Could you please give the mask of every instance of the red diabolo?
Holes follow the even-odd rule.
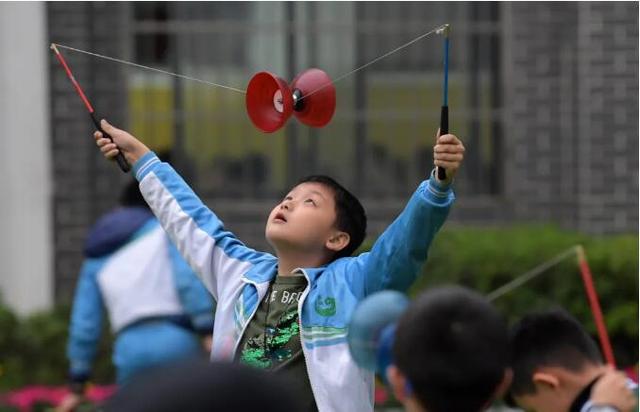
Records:
[[[293,97],[287,84],[284,80],[268,72],[260,72],[253,76],[248,85],[246,95],[246,106],[249,117],[256,127],[267,133],[273,132],[281,128],[293,111]]]
[[[304,124],[314,127],[321,127],[326,125],[331,119],[335,111],[336,97],[335,87],[326,73],[318,69],[309,69],[298,75],[290,86],[282,79],[268,72],[260,72],[253,76],[248,85],[246,93],[246,106],[249,117],[255,126],[264,132],[269,133],[275,132],[284,125],[292,113]]]

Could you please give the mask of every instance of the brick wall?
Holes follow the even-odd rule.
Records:
[[[69,301],[82,260],[82,248],[86,231],[101,213],[113,206],[117,198],[117,193],[125,177],[115,166],[102,160],[92,138],[93,126],[85,108],[55,57],[51,54],[50,67],[52,147],[54,186],[53,207],[54,229],[55,301]],[[126,10],[118,3],[55,2],[48,5],[49,40],[53,42],[84,50],[90,50],[109,55],[123,55],[125,38]],[[124,122],[123,94],[126,86],[119,66],[78,53],[61,49],[75,76],[99,115],[107,116],[117,123]]]
[[[606,232],[637,231],[638,225],[638,53],[638,3],[600,2],[596,3],[579,3],[578,15],[580,16],[578,52],[578,129],[580,134],[579,157],[577,170],[579,186],[579,219],[577,227],[582,230],[600,233]]]
[[[504,107],[503,150],[504,187],[499,196],[466,196],[461,192],[449,224],[506,224],[517,221],[534,222],[555,222],[565,227],[595,233],[636,231],[638,226],[638,3],[576,3],[503,3],[501,11]],[[92,126],[83,107],[53,56],[50,65],[53,141],[56,297],[56,301],[69,301],[82,259],[82,245],[86,231],[96,218],[115,204],[119,190],[129,177],[102,159],[91,138]],[[129,6],[125,3],[48,3],[50,41],[125,59],[130,47]],[[126,67],[68,51],[63,52],[97,110],[116,124],[126,125]],[[273,201],[205,199],[232,230],[249,245],[263,249],[267,247],[263,234],[266,215],[273,205]],[[376,199],[362,199],[369,216],[370,235],[378,235],[401,209],[407,199],[399,198],[382,202]]]
[[[638,226],[638,3],[580,3],[515,3],[505,5],[504,40],[505,44],[506,174],[506,196],[511,200],[515,220],[552,221],[567,227],[593,233],[626,232],[636,231]]]

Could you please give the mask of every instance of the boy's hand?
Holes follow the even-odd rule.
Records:
[[[446,169],[446,179],[440,182],[444,184],[448,184],[451,182],[462,162],[465,149],[461,141],[454,134],[447,134],[440,136],[438,136],[440,132],[438,129],[436,140],[436,144],[434,147],[434,165]]]
[[[120,151],[130,165],[134,164],[150,150],[142,143],[130,134],[111,125],[104,119],[101,122],[102,129],[113,138],[113,143],[99,131],[95,131],[94,136],[97,145],[105,157],[109,159],[114,159]]]
[[[637,403],[632,391],[627,386],[627,380],[625,374],[616,370],[610,369],[597,381],[592,390],[590,400],[593,405],[606,406],[611,406],[622,412],[632,411]]]

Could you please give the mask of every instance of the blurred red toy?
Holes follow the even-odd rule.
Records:
[[[266,133],[271,133],[280,129],[293,113],[303,124],[314,127],[323,127],[330,121],[335,111],[336,101],[336,94],[335,87],[327,74],[321,70],[313,68],[305,71],[298,75],[289,86],[285,80],[269,72],[260,72],[253,76],[248,85],[246,95],[246,104],[247,112],[251,120],[256,127]]]

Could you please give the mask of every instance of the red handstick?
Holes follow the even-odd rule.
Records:
[[[590,269],[586,259],[586,255],[582,246],[578,246],[577,249],[578,260],[581,271],[582,279],[589,302],[596,326],[600,342],[606,362],[615,367],[615,360],[612,348],[604,320],[597,293],[594,284]]]
[[[55,51],[56,56],[64,68],[66,72],[68,77],[71,81],[79,95],[83,101],[89,112],[89,113],[93,113],[94,109],[86,97],[82,89],[76,80],[66,62],[61,54],[58,50],[56,46],[52,42],[51,49]]]
[[[74,86],[78,94],[84,103],[96,128],[107,138],[113,142],[112,137],[103,130],[92,106],[88,100],[79,84],[76,80],[62,55],[58,50],[55,44],[53,42],[50,47],[55,53],[59,61],[63,67],[68,77]],[[128,172],[131,168],[121,151],[116,157],[116,161],[123,172]]]

